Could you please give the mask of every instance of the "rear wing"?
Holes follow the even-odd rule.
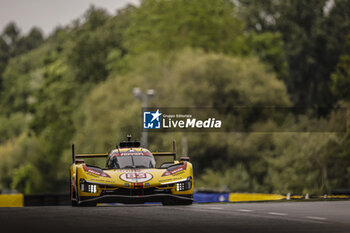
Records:
[[[75,151],[75,146],[76,145],[72,144],[72,159],[74,164],[77,158],[106,158],[108,155],[108,153],[92,154],[76,154]]]
[[[109,154],[108,153],[90,154],[76,154],[75,151],[75,146],[76,145],[72,144],[72,160],[74,164],[77,158],[104,158],[108,157]],[[166,160],[165,156],[166,157],[172,157],[172,161],[174,161],[177,159],[176,154],[176,143],[177,142],[173,141],[173,151],[171,152],[152,152],[152,153],[156,160]]]
[[[173,152],[153,152],[151,153],[155,156],[173,156],[173,160],[174,160],[178,159],[176,157],[176,142],[174,139],[173,144]]]
[[[173,141],[173,151],[171,152],[152,152],[153,155],[156,161],[156,163],[158,166],[158,168],[161,164],[166,163],[172,162],[176,160],[177,160],[176,151],[176,143],[177,142]],[[169,159],[170,158],[172,159]]]

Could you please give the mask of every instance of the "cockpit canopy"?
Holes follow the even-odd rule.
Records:
[[[144,149],[140,150],[135,150],[131,148],[131,149],[126,151],[122,151],[118,149],[111,152],[107,161],[107,168],[110,169],[125,169],[146,168],[155,168],[155,160],[152,154],[149,150]]]

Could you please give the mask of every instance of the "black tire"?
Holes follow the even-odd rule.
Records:
[[[73,207],[77,207],[78,205],[77,201],[73,200],[71,200],[71,206]]]
[[[93,202],[86,202],[82,203],[78,203],[78,205],[76,206],[81,207],[96,207],[97,203]]]
[[[166,206],[173,205],[192,205],[193,201],[194,200],[184,200],[178,199],[180,200],[166,200],[162,201],[162,205]]]
[[[71,173],[69,170],[69,177],[70,183],[69,181],[70,185],[69,188],[70,186],[70,196],[71,206],[74,207],[78,205],[77,201],[72,199],[74,193],[72,193],[72,186],[71,177]]]

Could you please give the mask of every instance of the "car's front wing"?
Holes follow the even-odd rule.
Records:
[[[132,195],[134,196],[126,195],[122,195],[106,194],[108,195],[104,195],[96,197],[81,197],[79,203],[95,202],[96,203],[118,203],[133,204],[131,203],[139,204],[147,202],[161,202],[169,200],[184,200],[193,201],[193,196],[190,194],[175,195],[173,194],[161,194],[139,195]]]

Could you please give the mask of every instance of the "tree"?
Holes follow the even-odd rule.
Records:
[[[345,53],[340,56],[338,64],[337,64],[335,72],[331,75],[332,80],[332,84],[331,87],[334,95],[338,97],[339,99],[350,100],[350,36],[347,37],[346,48]]]
[[[72,35],[72,42],[69,54],[67,58],[70,65],[75,73],[75,79],[80,83],[84,83],[88,82],[97,83],[106,79],[109,74],[107,67],[109,55],[111,51],[116,50],[120,51],[122,56],[126,53],[126,51],[122,44],[123,42],[123,32],[127,27],[129,20],[129,15],[133,8],[132,7],[128,7],[121,11],[113,18],[104,10],[93,7],[91,7],[85,15],[86,21],[83,25],[75,30]]]
[[[330,76],[334,69],[340,55],[344,49],[345,36],[349,33],[350,27],[349,17],[350,11],[350,5],[348,1],[344,0],[337,0],[332,4],[328,4],[333,1],[305,1],[301,0],[293,1],[262,1],[240,0],[241,6],[240,12],[247,24],[247,29],[257,31],[258,33],[271,32],[277,32],[281,33],[284,44],[284,50],[287,58],[288,66],[288,75],[284,79],[293,101],[296,105],[307,105],[330,106],[336,101],[329,88]]]
[[[141,5],[132,12],[130,26],[126,31],[125,36],[125,47],[133,54],[139,54],[149,51],[154,51],[159,52],[164,55],[175,50],[180,50],[187,47],[202,49],[207,52],[214,52],[228,54],[234,56],[257,56],[266,64],[270,66],[271,71],[276,72],[281,80],[285,78],[287,69],[285,56],[283,50],[282,36],[278,33],[257,34],[243,31],[244,24],[237,14],[237,9],[235,5],[232,1],[220,0],[216,1],[204,0],[196,0],[190,1],[186,0],[172,1],[160,0],[162,1],[150,0],[144,0]]]
[[[186,0],[172,1],[166,1],[146,0],[142,2],[140,7],[136,9],[132,15],[130,26],[126,33],[126,38],[125,43],[127,48],[134,53],[140,53],[151,50],[161,52],[166,54],[170,50],[183,48],[187,46],[195,48],[201,48],[207,51],[225,52],[227,50],[231,51],[238,36],[242,34],[243,25],[241,21],[235,16],[234,5],[231,1],[222,0],[212,1],[195,0],[191,1]]]
[[[8,45],[10,45],[14,46],[19,38],[20,32],[19,28],[17,26],[14,22],[10,22],[5,28],[2,33],[2,36],[4,40],[5,40]]]
[[[6,67],[9,57],[9,47],[5,41],[1,36],[0,38],[0,92],[2,89],[2,74],[4,71]]]
[[[11,22],[5,28],[3,32],[0,37],[0,91],[2,90],[3,82],[3,73],[5,70],[8,63],[11,58],[27,52],[36,48],[40,46],[44,41],[42,33],[40,29],[34,27],[27,36],[22,37],[18,28],[16,24]]]
[[[18,55],[21,54],[25,53],[40,46],[43,43],[44,39],[42,33],[42,32],[39,28],[33,27],[27,36],[21,37],[16,43],[14,51],[14,54]]]

